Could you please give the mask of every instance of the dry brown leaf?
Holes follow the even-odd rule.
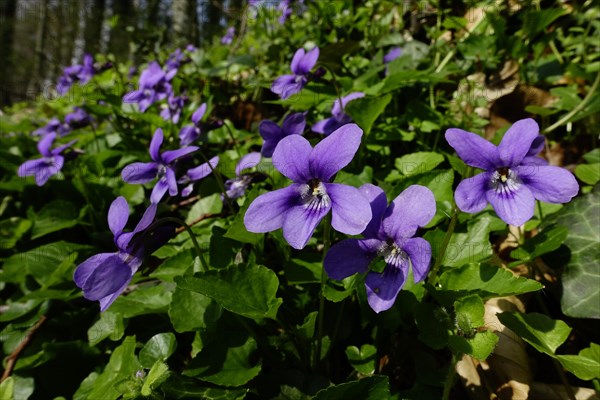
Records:
[[[496,298],[486,301],[484,319],[486,328],[491,331],[497,333],[499,340],[493,353],[484,361],[479,361],[468,356],[463,357],[457,365],[457,372],[463,381],[471,399],[475,400],[486,399],[516,400],[527,399],[532,378],[524,343],[520,337],[500,323],[495,314],[506,311],[517,311],[524,312],[524,305],[517,297],[513,296]]]
[[[537,382],[532,382],[529,400],[563,400],[569,398],[564,386],[555,384],[549,384]],[[600,397],[596,391],[592,389],[579,387],[572,387],[576,400],[600,400]]]

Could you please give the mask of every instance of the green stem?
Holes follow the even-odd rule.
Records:
[[[225,120],[223,124],[225,126],[231,140],[232,140],[234,148],[239,158],[243,157],[242,156],[240,151],[237,145],[237,140],[236,142],[235,137],[228,123],[230,121]]]
[[[450,393],[453,386],[454,386],[454,382],[456,377],[456,365],[460,355],[455,355],[452,359],[444,384],[443,395],[442,400],[449,400]]]
[[[566,122],[584,108],[590,101],[593,97],[593,95],[598,87],[600,83],[600,73],[598,73],[595,80],[591,86],[590,90],[582,101],[572,110],[564,116],[558,121],[554,124],[547,128],[543,130],[544,135],[545,134],[549,133],[557,128]]]
[[[449,225],[448,230],[445,235],[440,250],[433,266],[429,274],[428,282],[434,286],[437,280],[437,276],[440,267],[444,259],[447,248],[452,235],[455,229],[458,217],[459,211],[455,204],[454,206],[451,218]]]
[[[436,67],[435,72],[436,73],[437,73],[441,72],[448,62],[455,56],[458,47],[454,47],[452,50],[447,53],[445,57],[440,64]],[[459,42],[463,42],[464,41],[470,36],[472,32],[476,31],[482,23],[482,22],[486,20],[486,18],[481,18],[476,25],[461,38]]]
[[[543,222],[543,213],[541,205],[541,202],[538,200],[536,201],[539,215],[540,222]]]
[[[164,217],[154,222],[146,231],[149,232],[154,228],[163,224],[169,222],[175,223],[182,227],[186,230],[192,241],[196,252],[197,257],[199,258],[203,268],[203,272],[208,272],[209,268],[207,263],[203,256],[201,249],[193,232],[189,225],[188,225],[183,221],[177,218],[173,217]]]
[[[208,165],[219,186],[219,187],[230,210],[232,214],[235,214],[235,212],[232,205],[231,200],[228,196],[225,188],[224,183],[220,174],[216,172],[209,160],[204,154],[202,151],[198,151],[198,153]]]
[[[318,317],[317,338],[313,360],[313,369],[316,370],[318,366],[320,359],[322,344],[324,317],[324,304],[325,306],[324,288],[326,284],[326,273],[323,266],[321,273],[320,293]],[[324,245],[323,248],[323,259],[324,259],[328,251],[330,244],[330,231],[331,227],[329,219],[328,217],[325,222],[323,238]]]

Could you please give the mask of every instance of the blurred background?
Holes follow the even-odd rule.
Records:
[[[79,63],[86,52],[93,54],[102,53],[116,61],[137,63],[146,54],[166,44],[184,46],[188,44],[199,45],[222,33],[225,27],[231,19],[238,19],[245,13],[252,13],[252,8],[245,8],[246,0],[0,0],[0,54],[2,58],[0,65],[0,108],[24,100],[32,100],[55,83],[64,66]],[[280,0],[271,0],[261,4],[262,8],[269,7],[275,10]]]

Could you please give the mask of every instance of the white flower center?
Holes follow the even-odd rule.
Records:
[[[312,211],[317,211],[330,206],[331,200],[329,196],[323,183],[316,179],[313,179],[303,186],[300,194],[301,196],[301,200],[305,207]]]
[[[389,265],[392,265],[396,267],[400,267],[408,258],[407,253],[397,246],[398,245],[391,240],[389,240],[382,244],[378,249],[378,255],[384,258],[385,262]]]
[[[514,192],[520,187],[521,183],[517,175],[514,171],[507,167],[502,167],[493,172],[491,179],[491,185],[493,189],[497,192],[501,194],[509,194]]]

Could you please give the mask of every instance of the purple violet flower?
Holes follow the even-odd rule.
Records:
[[[71,127],[67,124],[63,124],[60,120],[56,118],[52,118],[44,127],[39,128],[32,133],[32,135],[37,136],[44,136],[49,134],[54,133],[61,137],[66,135],[71,132]]]
[[[332,210],[332,227],[343,233],[354,235],[363,231],[371,219],[372,215],[368,200],[356,187],[331,182],[333,177],[337,172],[350,163],[360,145],[363,131],[355,124],[349,124],[340,128],[322,140],[313,148],[305,138],[299,135],[290,135],[280,141],[273,154],[273,164],[282,174],[292,180],[293,184],[287,187],[264,194],[255,199],[248,209],[244,218],[245,226],[250,232],[263,233],[282,228],[284,237],[293,248],[300,249],[304,248],[321,220]]]
[[[524,119],[516,122],[507,130],[500,144],[496,146],[476,134],[455,128],[447,129],[445,136],[447,141],[456,151],[459,157],[468,165],[485,170],[484,172],[462,181],[455,190],[455,200],[459,209],[468,213],[475,213],[483,210],[489,202],[499,217],[509,225],[520,226],[532,218],[536,199],[551,203],[564,203],[569,201],[578,193],[579,187],[574,176],[566,169],[548,165],[540,158],[534,156],[543,148],[544,139],[539,133],[539,125],[532,119]]]
[[[282,25],[284,25],[288,18],[292,15],[294,6],[293,8],[292,0],[281,0],[277,8],[278,11],[281,11],[281,14],[277,21]],[[296,2],[298,5],[298,14],[300,14],[304,9],[303,5],[305,0],[299,0]]]
[[[313,132],[328,135],[340,127],[349,123],[352,122],[351,117],[344,112],[344,109],[349,102],[358,98],[362,98],[366,95],[361,92],[354,92],[345,96],[340,99],[336,99],[332,108],[332,117],[325,119],[314,124],[311,129]]]
[[[43,157],[38,159],[28,160],[19,166],[17,173],[18,177],[35,176],[36,186],[43,186],[51,176],[58,174],[64,164],[64,157],[60,154],[77,141],[75,140],[51,150],[50,148],[56,138],[56,132],[51,132],[42,137],[37,146],[39,152]]]
[[[118,197],[112,202],[108,214],[108,221],[109,227],[114,236],[114,242],[119,251],[112,253],[102,253],[94,255],[83,262],[75,269],[74,280],[77,286],[83,290],[85,298],[89,300],[98,300],[100,304],[100,310],[104,312],[126,288],[137,270],[141,266],[145,247],[139,234],[148,228],[154,220],[157,207],[155,203],[149,206],[133,231],[125,234],[123,230],[129,218],[129,206],[124,197]]]
[[[203,102],[199,107],[192,115],[191,119],[193,123],[193,125],[186,126],[181,129],[179,133],[180,143],[181,146],[185,146],[190,144],[197,140],[201,134],[203,130],[203,125],[201,121],[205,114],[207,109],[207,104]]]
[[[123,98],[123,102],[128,103],[137,103],[139,107],[140,112],[145,112],[154,102],[162,100],[168,96],[172,92],[172,88],[169,82],[172,76],[168,77],[157,62],[153,60],[141,74],[139,81],[139,89],[126,94]]]
[[[365,282],[368,303],[377,314],[392,307],[399,292],[405,283],[411,263],[415,282],[421,282],[427,275],[431,258],[431,246],[425,239],[414,236],[418,228],[426,225],[435,216],[436,204],[433,193],[428,188],[418,185],[409,186],[388,206],[384,190],[371,184],[365,184],[358,190],[369,199],[373,216],[372,220],[363,232],[364,239],[346,239],[332,246],[324,260],[324,268],[330,278],[340,280],[357,273],[364,273],[368,271]],[[378,256],[382,257],[386,263],[385,269],[381,273],[369,270],[369,264]]]
[[[73,107],[73,112],[65,116],[65,121],[71,128],[75,129],[84,127],[90,124],[93,118],[83,109],[79,107]]]
[[[287,116],[284,120],[281,127],[274,122],[269,120],[263,120],[259,125],[259,132],[264,141],[262,146],[261,153],[266,158],[272,157],[274,151],[278,143],[285,137],[296,134],[301,135],[303,134],[306,124],[305,113],[295,113]]]
[[[221,39],[221,44],[228,45],[230,45],[233,41],[235,33],[235,27],[229,27],[226,32],[226,33]]]
[[[176,96],[172,93],[170,93],[167,99],[167,104],[162,106],[162,111],[161,109],[160,115],[164,120],[171,121],[175,124],[177,124],[181,115],[181,111],[183,108],[188,97],[184,95]]]
[[[217,166],[219,162],[219,157],[215,156],[207,162],[200,165],[196,167],[190,169],[176,182],[180,185],[188,185],[182,189],[181,194],[182,197],[187,197],[193,191],[194,187],[194,182],[198,181],[204,178],[210,174]]]
[[[243,170],[255,167],[261,161],[261,153],[255,152],[251,152],[241,158],[237,164],[235,169],[236,177],[232,179],[228,179],[224,184],[227,197],[231,200],[236,199],[244,195],[253,178],[252,174],[242,174]]]
[[[310,72],[315,66],[319,56],[319,47],[314,47],[313,49],[307,52],[302,48],[298,49],[294,55],[291,64],[291,69],[294,74],[279,76],[274,82],[271,87],[272,92],[279,95],[283,99],[287,99],[292,95],[300,92],[309,81]]]
[[[403,49],[400,47],[393,47],[385,56],[384,54],[383,61],[386,65],[387,64],[400,57],[403,53]]]
[[[60,95],[64,95],[75,82],[79,82],[83,84],[87,83],[94,75],[97,71],[95,69],[93,64],[94,62],[93,57],[89,54],[84,54],[83,65],[77,64],[63,68],[63,75],[59,79],[57,86],[57,91]]]
[[[192,146],[176,150],[172,150],[159,153],[160,147],[164,139],[162,129],[158,128],[152,138],[149,149],[149,152],[153,162],[145,163],[138,162],[128,165],[123,169],[121,174],[124,181],[131,184],[139,184],[146,183],[158,177],[158,179],[152,191],[150,199],[152,204],[159,203],[168,189],[170,196],[176,196],[178,193],[177,181],[175,171],[175,163],[178,159],[198,150],[198,147]]]

